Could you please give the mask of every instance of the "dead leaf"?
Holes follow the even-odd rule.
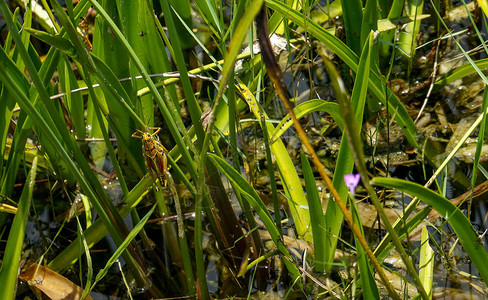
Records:
[[[28,283],[29,285],[38,289],[51,299],[56,300],[76,300],[81,298],[84,290],[63,276],[53,271],[46,267],[37,264],[33,262],[28,262],[21,273],[19,275],[19,279]],[[88,295],[85,299],[91,300],[92,298]]]

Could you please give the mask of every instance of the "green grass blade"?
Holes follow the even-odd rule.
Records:
[[[377,24],[378,26],[378,31],[383,34],[385,31],[389,31],[396,28],[400,25],[406,24],[417,21],[429,18],[431,16],[427,14],[423,14],[415,17],[408,16],[392,18],[378,20]],[[393,44],[393,42],[389,41],[391,42],[386,43],[386,41],[381,38],[382,35],[380,35],[380,40],[384,43],[381,45],[386,45],[388,46]],[[388,58],[392,54],[389,52],[386,54]]]
[[[93,277],[93,263],[89,248],[89,247],[84,236],[83,229],[80,222],[79,217],[78,215],[75,216],[77,223],[77,229],[78,241],[80,241],[79,245],[78,243],[79,254],[81,257],[81,253],[84,253],[86,257],[86,268],[87,266],[86,275],[86,282],[85,286],[88,290],[91,285]],[[80,275],[84,273],[83,269],[83,265],[81,262],[79,267],[80,271]],[[83,278],[82,276],[79,277]]]
[[[412,70],[414,58],[417,46],[417,38],[420,30],[421,20],[417,19],[417,16],[421,15],[423,10],[424,2],[423,0],[406,0],[406,5],[405,14],[414,18],[416,21],[406,24],[405,31],[401,31],[397,42],[398,46],[402,51],[400,52],[408,56],[409,60],[407,75],[409,77]]]
[[[412,17],[417,21],[410,23],[405,27],[405,31],[400,32],[397,44],[402,51],[401,52],[405,54],[412,59],[415,53],[417,37],[419,31],[420,25],[420,21],[416,20],[417,16],[422,14],[423,6],[423,1],[415,0],[406,0],[404,16]]]
[[[157,204],[154,204],[153,206],[135,227],[131,231],[117,249],[112,255],[102,270],[100,270],[95,279],[94,283],[88,288],[84,290],[83,297],[85,297],[95,286],[108,272],[110,267],[113,265],[126,249],[132,241],[139,233],[143,229],[145,224],[156,208]]]
[[[365,6],[362,18],[362,23],[360,27],[360,44],[361,46],[360,51],[364,48],[365,44],[368,43],[368,37],[371,31],[377,31],[377,22],[379,14],[377,4],[377,0],[367,0]],[[347,7],[349,4],[349,0],[346,5]],[[357,52],[359,56],[360,52]]]
[[[179,38],[183,49],[188,49],[192,47],[195,42],[192,36],[185,28],[188,27],[193,28],[192,22],[191,9],[190,5],[189,0],[169,0],[169,4],[170,3],[174,11],[173,13],[178,15],[179,19],[175,22],[176,30],[179,34]]]
[[[337,103],[330,102],[320,99],[312,99],[299,104],[293,110],[298,120],[304,116],[317,111],[324,111],[331,115],[342,131],[343,128],[343,123],[342,119],[340,115],[339,108]],[[271,137],[271,141],[272,143],[276,140],[281,137],[282,134],[293,125],[293,122],[287,114],[277,126],[273,133]]]
[[[77,51],[73,44],[69,39],[56,35],[37,30],[30,28],[25,28],[25,31],[29,32],[32,36],[56,48],[66,54],[71,56],[75,56]]]
[[[322,208],[322,205],[319,197],[315,180],[310,164],[303,151],[301,154],[301,161],[307,195],[307,197],[313,236],[314,253],[315,271],[321,273],[326,271],[327,258],[327,254],[325,250],[326,246],[327,238],[325,219]]]
[[[83,99],[81,94],[77,93],[72,94],[70,91],[79,87],[79,86],[69,62],[66,57],[62,57],[64,58],[59,62],[58,71],[59,79],[59,83],[61,90],[65,95],[64,101],[70,117],[71,117],[73,126],[75,131],[78,138],[82,139],[86,137],[86,130],[84,112],[84,104]]]
[[[391,45],[394,44],[394,40],[396,33],[395,29],[391,31],[381,33],[379,38],[385,42],[380,44],[380,56],[383,58],[389,59],[391,55]],[[388,13],[388,19],[394,22],[399,19],[403,10],[405,0],[394,0],[391,4],[390,9]],[[379,19],[378,29],[383,27]],[[392,29],[397,27],[396,25]]]
[[[280,234],[282,234],[281,217],[280,209],[280,205],[278,197],[274,167],[268,134],[266,130],[263,131],[263,136],[265,147],[267,167],[268,171],[268,175],[270,179],[271,190],[272,192],[273,206],[275,214],[275,220],[276,226]],[[265,128],[266,120],[264,116],[262,116],[261,124],[261,128]]]
[[[441,87],[477,72],[478,73],[487,69],[488,69],[488,58],[486,59],[482,59],[475,61],[471,63],[467,63],[455,68],[444,74],[435,82],[435,87]]]
[[[477,170],[480,162],[480,158],[482,153],[482,148],[484,143],[486,131],[487,121],[488,95],[488,89],[485,87],[483,95],[482,112],[482,120],[480,124],[476,149],[476,152],[474,158],[473,166],[473,170]],[[476,186],[477,177],[478,173],[475,171],[472,175],[471,181],[472,187]]]
[[[433,283],[434,257],[434,252],[430,246],[428,240],[429,242],[429,234],[426,227],[422,227],[421,242],[420,254],[419,271],[419,277],[421,280],[426,291],[430,299],[432,296]]]
[[[14,218],[5,250],[2,259],[3,263],[0,270],[0,280],[1,284],[0,295],[0,299],[14,299],[16,294],[17,278],[25,233],[29,215],[29,211],[32,199],[32,193],[34,185],[37,168],[37,156],[34,160],[19,201],[17,212]]]
[[[380,299],[378,289],[372,271],[373,270],[367,258],[365,249],[361,245],[356,236],[355,238],[355,242],[358,260],[359,269],[360,273],[360,278],[362,285],[363,293],[362,297],[365,299]],[[364,236],[364,232],[363,228],[356,203],[356,201],[353,196],[350,202],[351,208],[351,214],[353,215],[354,221]]]
[[[4,175],[2,179],[2,184],[1,188],[0,193],[10,196],[13,192],[13,188],[16,176],[22,156],[24,155],[24,150],[26,142],[31,130],[32,124],[27,118],[26,113],[21,113],[17,121],[17,125],[13,135],[12,142],[9,153],[8,158],[6,163]]]
[[[161,23],[157,17],[151,14],[152,15],[145,18],[146,26],[146,31],[144,34],[145,38],[144,41],[146,45],[146,53],[151,71],[154,73],[158,73],[171,72],[172,70],[171,63],[166,50],[165,42],[167,39],[166,33],[162,29]],[[170,98],[175,107],[179,108],[179,101],[175,86],[168,86],[165,91]],[[180,22],[183,28],[191,25],[191,22],[187,26],[188,19]],[[166,45],[169,48],[173,48],[169,41]],[[150,7],[149,9],[151,13],[154,9]],[[170,50],[172,57],[174,52],[175,51]],[[148,5],[150,5],[151,1],[147,1]],[[147,10],[145,14],[150,14]],[[160,82],[162,81],[158,80],[156,81]]]
[[[153,179],[149,176],[143,178],[123,199],[122,201],[124,205],[119,209],[119,214],[124,217],[142,201],[148,192],[148,188],[153,184]],[[61,272],[71,266],[78,258],[78,241],[75,240],[48,264],[49,268],[57,272]],[[91,247],[107,235],[108,231],[101,219],[97,219],[92,225],[83,232],[88,245]]]
[[[217,36],[221,36],[224,31],[218,17],[216,3],[215,1],[205,0],[194,0],[197,5],[197,6],[201,13],[202,17],[206,20],[206,24],[211,25],[210,28],[214,33]]]
[[[2,159],[0,159],[0,188],[2,185],[5,170],[4,165],[5,167],[5,162],[4,158],[6,153],[7,147],[7,135],[10,122],[13,112],[15,106],[15,102],[13,98],[9,96],[8,91],[4,89],[0,85],[0,89],[2,89],[0,96],[0,156]]]
[[[285,256],[289,257],[291,256],[281,240],[281,236],[277,229],[271,216],[266,206],[257,193],[247,180],[223,159],[213,154],[208,154],[209,159],[226,177],[229,180],[239,189],[242,195],[251,205],[259,216],[266,228],[275,244],[281,253]],[[293,279],[299,278],[300,274],[296,266],[285,258],[284,262]]]
[[[351,0],[349,1],[341,1],[343,14],[344,23],[344,27],[346,32],[346,37],[347,45],[359,56],[361,49],[361,39],[360,41],[361,33],[361,29],[363,18],[363,12],[362,1],[358,0]]]
[[[363,117],[368,87],[368,83],[370,72],[371,50],[372,38],[364,46],[359,64],[351,99],[355,116],[349,116],[355,120],[358,124],[362,124]],[[333,179],[334,186],[342,199],[347,199],[348,189],[344,181],[344,176],[352,172],[354,166],[354,162],[349,143],[343,134]],[[343,220],[343,216],[338,207],[335,201],[329,201],[327,205],[326,216],[326,226],[329,236],[329,242],[326,249],[329,264],[332,263],[336,249],[337,241]],[[346,97],[342,91],[336,90],[335,95],[343,101],[349,101],[346,99],[341,99]],[[339,83],[340,78],[334,78],[334,72],[328,72],[331,77],[331,81]],[[342,122],[350,122],[350,120],[343,119],[341,115]]]
[[[195,131],[198,140],[203,141],[204,135],[204,131],[200,121],[201,114],[201,110],[196,100],[191,84],[186,66],[186,61],[183,54],[179,34],[176,30],[176,26],[172,16],[172,12],[167,1],[162,0],[160,1],[166,23],[174,52],[174,58],[175,64],[180,74],[180,81],[183,87],[186,100]]]
[[[278,167],[282,181],[285,186],[285,190],[290,198],[288,202],[292,216],[295,222],[297,233],[307,240],[311,240],[311,228],[309,228],[310,220],[309,212],[302,208],[308,205],[302,186],[295,168],[283,142],[281,139],[278,139],[271,144],[271,150],[276,158],[276,163]],[[254,96],[246,86],[240,83],[238,86],[255,117],[259,119],[264,110],[260,107],[258,102]],[[268,131],[268,135],[270,135],[275,131],[275,127],[267,121],[266,124],[266,128],[262,129]],[[266,113],[264,118],[267,118]]]
[[[447,199],[441,196],[437,193],[416,183],[406,181],[392,178],[382,178],[376,177],[371,180],[372,184],[389,188],[393,188],[406,193],[412,196],[417,197],[422,201],[440,213],[441,216],[447,220],[455,232],[461,243],[475,266],[478,270],[485,283],[488,282],[488,253],[485,249],[483,244],[479,241],[478,236],[471,223],[462,212]]]
[[[146,43],[147,37],[145,35],[147,31],[145,21],[153,12],[153,10],[148,8],[145,1],[132,1],[126,2],[116,1],[118,10],[120,27],[123,31],[128,43],[146,70],[150,70],[149,63],[149,58],[147,54],[148,50],[148,46]],[[154,118],[153,100],[150,95],[146,95],[137,99],[138,104],[137,106],[139,115],[141,116],[146,126],[153,126]],[[133,90],[138,90],[142,88],[147,84],[142,81],[131,80]],[[132,78],[139,74],[138,67],[134,64],[129,64],[129,71]],[[148,24],[154,26],[154,21]],[[150,49],[156,51],[161,49]]]

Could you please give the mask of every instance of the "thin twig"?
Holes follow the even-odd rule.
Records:
[[[433,69],[431,84],[430,83],[429,89],[425,98],[422,106],[414,122],[416,124],[419,119],[421,116],[426,106],[431,93],[433,89],[437,72],[438,66],[438,55],[440,43],[437,43],[435,55],[435,57]]]
[[[151,78],[156,78],[160,77],[167,78],[177,78],[181,77],[181,73],[180,75],[179,72],[165,72],[167,73],[149,74],[150,79]],[[191,78],[204,80],[219,83],[219,80],[212,78],[196,74],[187,74],[187,76]],[[143,79],[143,76],[138,75],[140,76],[130,77],[119,79],[119,82],[123,82],[128,81],[133,79]],[[80,88],[71,90],[70,93],[72,94],[88,90],[88,87],[82,87]],[[61,98],[67,94],[65,93],[62,93],[51,96],[50,99],[53,100]],[[93,84],[92,86],[93,88],[97,88],[101,85],[97,84]]]

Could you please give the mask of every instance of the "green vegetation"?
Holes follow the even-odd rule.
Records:
[[[488,9],[484,0],[455,7],[448,1],[397,0],[305,1],[292,0],[166,1],[109,1],[81,0],[76,2],[41,1],[18,6],[0,0],[0,12],[5,22],[0,51],[0,299],[12,299],[44,294],[53,299],[63,299],[67,296],[86,298],[94,292],[126,298],[272,298],[431,298],[455,285],[454,292],[486,297],[488,273],[483,196],[487,179],[486,115],[488,111],[486,46],[484,40]]]

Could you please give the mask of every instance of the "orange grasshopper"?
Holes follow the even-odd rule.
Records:
[[[132,134],[132,137],[142,139],[142,151],[148,171],[156,184],[157,178],[163,186],[167,186],[167,180],[166,176],[167,170],[167,155],[168,151],[161,143],[157,134],[161,129],[156,127],[147,127],[145,133],[139,130]],[[153,133],[148,133],[147,129],[158,129]],[[159,191],[158,185],[155,185],[156,190]]]

